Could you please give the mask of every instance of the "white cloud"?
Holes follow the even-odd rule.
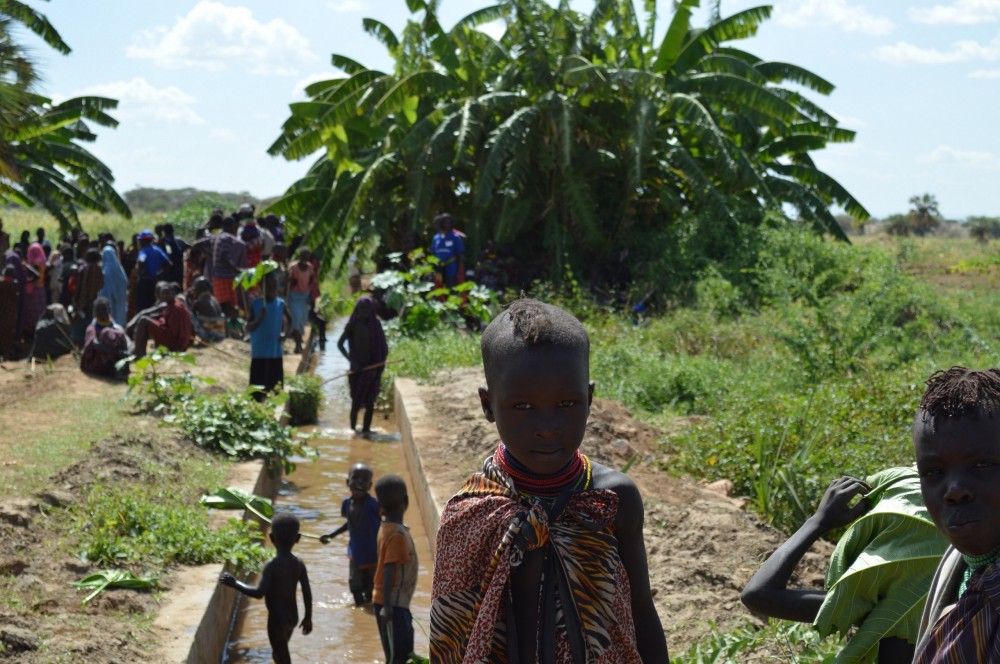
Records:
[[[140,126],[145,126],[147,122],[198,125],[205,122],[192,107],[197,103],[196,98],[174,86],[159,88],[155,87],[142,77],[136,77],[130,80],[94,85],[75,92],[70,96],[89,95],[109,97],[119,100],[119,107],[111,114],[122,122],[134,123]]]
[[[973,61],[991,61],[1000,59],[1000,39],[996,38],[984,45],[974,41],[959,41],[954,43],[949,50],[944,51],[931,48],[922,48],[906,42],[899,42],[895,45],[878,47],[875,52],[875,57],[883,61],[896,64],[908,63],[925,64],[949,64]]]
[[[868,123],[864,120],[857,117],[845,115],[839,113],[831,112],[831,114],[837,121],[840,127],[852,129],[857,128],[867,127]]]
[[[940,145],[930,152],[916,157],[916,162],[925,164],[947,162],[957,162],[977,165],[996,164],[997,160],[996,156],[989,152],[959,150],[946,145]]]
[[[774,12],[774,18],[777,24],[790,28],[821,27],[835,27],[847,32],[860,32],[873,35],[886,35],[893,29],[893,21],[887,17],[874,15],[860,4],[852,4],[845,0],[797,0],[778,5]]]
[[[926,8],[912,8],[908,10],[908,14],[911,19],[919,23],[934,25],[972,25],[984,23],[993,23],[1000,20],[1000,0],[956,0],[950,4],[941,4]]]
[[[326,3],[328,8],[335,12],[342,13],[346,13],[359,12],[368,9],[367,4],[361,0],[337,0],[335,1]]]
[[[125,51],[129,58],[147,59],[164,68],[199,68],[211,70],[224,70],[229,63],[244,62],[252,74],[295,75],[297,65],[318,59],[310,49],[308,39],[281,18],[262,23],[255,19],[250,9],[236,6],[227,6],[212,0],[201,0],[187,15],[179,17],[171,28],[161,26],[142,32]]]
[[[210,130],[210,138],[225,141],[232,141],[236,139],[236,135],[233,129],[226,127],[217,127]]]
[[[1000,69],[993,69],[987,70],[981,69],[972,71],[968,75],[969,78],[980,79],[993,79],[1000,78]]]

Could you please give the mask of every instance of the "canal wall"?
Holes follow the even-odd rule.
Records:
[[[394,383],[394,411],[409,472],[413,483],[415,496],[411,497],[423,521],[424,528],[428,535],[432,552],[436,549],[436,535],[440,521],[440,514],[450,495],[440,495],[429,482],[423,469],[419,449],[419,440],[431,440],[439,435],[423,401],[417,394],[416,384],[412,379],[397,378]]]
[[[220,585],[217,580],[222,572],[231,570],[231,566],[216,564],[180,568],[172,579],[152,628],[158,639],[159,645],[149,661],[167,664],[217,664],[222,659],[241,596],[238,592]],[[263,461],[252,461],[235,465],[227,485],[274,499],[280,481],[280,475],[271,475]],[[295,373],[300,374],[310,371],[314,365],[314,345],[311,334]],[[224,525],[233,513],[220,511],[213,514],[211,523],[213,527]],[[288,422],[287,410],[282,405],[275,414],[284,423]],[[264,530],[266,525],[250,512],[244,512],[243,520],[254,519]]]

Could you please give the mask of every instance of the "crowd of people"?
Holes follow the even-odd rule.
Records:
[[[244,289],[236,281],[241,272],[271,260],[275,266],[268,276],[274,298],[281,301],[278,335],[294,339],[296,353],[302,353],[307,326],[323,320],[318,311],[320,260],[296,238],[289,238],[297,259],[291,261],[283,221],[272,215],[255,217],[255,207],[248,203],[229,213],[217,208],[191,238],[180,238],[170,222],[143,230],[125,239],[106,232],[93,237],[77,228],[51,242],[42,228],[22,232],[14,242],[0,220],[0,252],[4,257],[0,291],[0,359],[38,358],[46,360],[77,351],[84,372],[119,378],[128,372],[124,357],[142,357],[152,347],[164,347],[171,351],[184,351],[195,342],[216,343],[227,337],[247,340],[273,333],[273,323],[260,327],[266,299],[263,284]]]

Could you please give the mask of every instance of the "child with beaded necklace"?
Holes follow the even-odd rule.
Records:
[[[486,420],[495,423],[502,442],[445,508],[437,535],[431,613],[431,662],[507,661],[512,664],[553,663],[664,663],[669,661],[664,632],[652,601],[643,535],[643,505],[637,486],[624,474],[591,461],[580,452],[595,385],[589,381],[589,337],[580,322],[560,308],[523,297],[513,303],[486,328],[481,343],[487,386],[479,391]]]

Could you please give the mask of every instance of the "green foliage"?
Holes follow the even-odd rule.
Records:
[[[292,425],[311,424],[318,421],[319,411],[323,401],[322,379],[311,374],[302,374],[292,378],[285,383],[285,388],[288,395],[287,409],[290,421]]]
[[[138,577],[128,571],[115,569],[113,570],[105,570],[88,576],[72,585],[76,588],[94,590],[83,601],[84,605],[88,603],[107,588],[120,588],[149,590],[158,587],[157,579],[150,577]]]
[[[254,288],[260,283],[266,275],[278,269],[278,265],[275,261],[269,260],[263,260],[252,268],[241,270],[234,281],[234,289],[240,287],[246,290]]]
[[[173,210],[164,215],[163,222],[173,224],[176,234],[193,238],[197,229],[205,225],[211,215],[213,209],[219,208],[226,210],[232,208],[232,201],[221,195],[208,193],[201,193],[184,202],[180,209]]]
[[[207,512],[197,506],[188,504],[185,497],[141,485],[124,488],[111,488],[98,485],[92,488],[86,500],[75,513],[75,529],[81,541],[81,555],[94,563],[119,565],[134,564],[161,568],[175,564],[196,565],[219,562],[229,562],[240,569],[255,571],[267,557],[267,553],[259,544],[260,535],[255,523],[231,519],[225,527],[214,532],[208,525]]]
[[[245,491],[236,487],[217,489],[212,495],[203,495],[199,501],[199,504],[209,508],[220,510],[232,510],[237,509],[249,511],[268,522],[273,514],[272,500]]]
[[[877,661],[879,640],[892,637],[916,643],[920,619],[932,577],[948,544],[929,517],[921,496],[919,477],[914,468],[891,468],[866,479],[873,489],[865,498],[874,502],[872,509],[849,526],[834,551],[827,574],[827,595],[815,621],[816,629],[824,635],[835,632],[851,637],[836,661],[866,664]]]
[[[426,230],[434,211],[447,210],[463,221],[471,256],[491,239],[512,248],[531,276],[541,274],[559,280],[568,255],[575,268],[586,266],[588,281],[628,281],[607,275],[612,267],[636,267],[655,284],[664,273],[634,260],[655,262],[675,244],[695,247],[702,231],[718,257],[735,237],[728,228],[760,224],[766,212],[790,205],[807,226],[845,238],[828,207],[836,201],[859,220],[869,214],[841,185],[815,167],[813,153],[831,143],[852,141],[854,135],[798,91],[830,94],[833,85],[799,66],[761,59],[736,47],[735,42],[752,37],[771,14],[770,6],[748,9],[728,18],[713,14],[705,27],[691,24],[694,2],[674,3],[674,15],[661,42],[655,27],[655,6],[647,2],[639,12],[631,0],[600,0],[587,15],[562,2],[555,7],[541,0],[505,0],[467,16],[448,30],[440,24],[436,3],[409,2],[413,16],[399,35],[380,22],[365,19],[365,28],[385,46],[395,65],[387,72],[367,68],[345,55],[331,59],[340,72],[307,88],[308,101],[291,105],[291,113],[269,151],[291,160],[320,157],[270,210],[287,215],[312,244],[355,248],[379,237],[390,251],[398,251]],[[492,19],[505,22],[506,33],[498,40],[474,28]]]
[[[435,256],[425,254],[421,248],[409,253],[410,269],[402,268],[402,254],[394,254],[391,258],[400,269],[382,271],[371,280],[371,288],[384,291],[385,303],[398,314],[385,325],[388,333],[396,332],[409,336],[420,336],[444,327],[472,327],[477,330],[491,319],[495,305],[495,293],[468,280],[451,288],[446,286],[435,287],[434,276],[438,260]]]
[[[834,639],[824,639],[808,624],[770,620],[763,629],[751,624],[726,633],[715,630],[710,636],[690,646],[686,653],[672,653],[672,661],[682,664],[739,664],[750,660],[753,655],[761,661],[778,661],[793,664],[833,664],[840,642]]]
[[[151,213],[169,213],[169,220],[176,225],[180,223],[195,229],[191,224],[203,224],[208,218],[207,213],[199,222],[195,219],[203,212],[210,212],[213,206],[226,210],[235,209],[240,205],[247,202],[256,205],[261,203],[247,192],[235,193],[225,193],[206,191],[193,188],[165,189],[146,187],[138,187],[124,193],[124,198],[133,209]],[[185,208],[189,209],[182,217],[178,211]]]
[[[139,409],[159,413],[167,412],[171,408],[197,395],[201,386],[214,384],[214,379],[196,376],[183,365],[194,366],[197,361],[192,353],[178,353],[169,351],[161,346],[137,360],[132,359],[126,398],[134,395],[134,405]]]
[[[282,424],[275,418],[274,409],[277,401],[273,399],[260,403],[253,398],[253,387],[242,393],[228,393],[188,400],[165,417],[165,421],[178,424],[192,441],[210,451],[223,454],[236,460],[263,459],[272,464],[279,464],[286,474],[293,472],[296,466],[291,457],[308,457],[313,453],[305,444],[310,436],[296,432],[290,427]]]

